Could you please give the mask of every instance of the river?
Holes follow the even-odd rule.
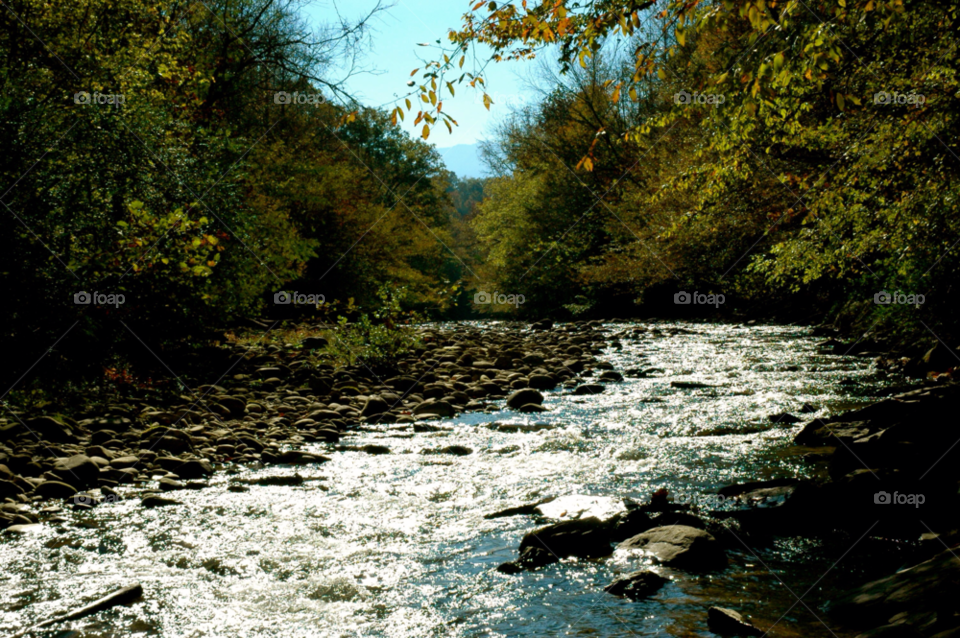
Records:
[[[844,552],[851,542],[784,539],[771,546],[732,552],[729,570],[703,577],[662,569],[673,581],[648,601],[634,602],[613,597],[601,589],[619,573],[638,569],[637,559],[565,562],[511,577],[495,571],[496,565],[515,558],[521,536],[539,524],[527,516],[487,520],[486,513],[553,495],[595,496],[591,510],[618,511],[622,496],[645,501],[654,490],[666,487],[675,499],[717,505],[707,494],[734,482],[808,475],[808,463],[786,450],[800,426],[770,425],[767,416],[812,405],[819,416],[881,396],[887,382],[874,371],[870,359],[822,354],[806,328],[662,322],[602,355],[618,370],[659,368],[647,376],[609,385],[605,394],[584,398],[559,391],[545,392],[547,414],[473,413],[435,423],[447,431],[415,433],[409,426],[385,425],[346,436],[342,443],[388,445],[391,455],[326,451],[332,460],[323,466],[218,472],[206,490],[179,492],[180,506],[144,510],[136,498],[106,505],[89,512],[63,511],[68,522],[32,534],[0,539],[0,626],[15,631],[134,580],[144,584],[144,601],[73,623],[78,636],[267,636],[271,637],[552,636],[708,636],[705,608],[715,604],[738,609],[766,627],[786,613],[771,636],[834,636],[818,607],[796,601]],[[821,600],[898,558],[866,552],[847,557],[816,585],[808,600]],[[252,486],[245,494],[227,491],[232,478],[298,472],[309,480],[301,487]],[[473,449],[468,456],[424,455],[419,451],[455,444]],[[504,432],[490,426],[493,422],[549,425],[538,432]],[[678,390],[671,381],[698,381],[714,388]],[[576,502],[563,500],[554,515],[575,516]]]

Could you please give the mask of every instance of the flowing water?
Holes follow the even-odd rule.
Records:
[[[740,609],[766,628],[782,617],[772,636],[834,636],[816,602],[878,569],[868,538],[818,581],[865,529],[831,543],[792,539],[731,552],[731,568],[719,574],[700,576],[656,567],[673,581],[652,598],[641,603],[615,598],[602,590],[617,574],[641,568],[640,558],[572,561],[509,577],[493,568],[515,557],[521,536],[539,523],[527,516],[486,520],[484,514],[552,495],[593,496],[582,501],[593,510],[618,511],[623,496],[643,500],[663,486],[677,499],[710,504],[707,493],[730,483],[808,474],[808,464],[785,450],[800,426],[770,426],[767,416],[812,404],[820,416],[880,395],[883,385],[867,359],[819,354],[816,340],[803,328],[660,323],[661,335],[647,333],[603,354],[617,369],[658,368],[663,372],[610,385],[603,396],[577,397],[559,391],[545,392],[548,414],[472,413],[435,423],[450,431],[417,433],[401,426],[384,426],[344,437],[343,444],[386,444],[393,453],[377,456],[356,452],[328,452],[333,460],[319,467],[220,471],[206,490],[178,492],[179,506],[144,510],[135,499],[104,505],[91,512],[63,512],[70,521],[26,536],[0,538],[0,625],[7,633],[56,615],[134,580],[144,584],[144,601],[66,625],[88,636],[385,636],[708,636],[705,608],[713,604]],[[226,490],[235,477],[294,474],[310,479],[301,487],[252,487],[246,494]],[[455,444],[473,449],[469,456],[423,455],[420,451]],[[539,432],[500,432],[491,423],[549,424]],[[551,515],[577,516],[577,502],[563,500]],[[701,381],[715,388],[675,389],[670,381]]]

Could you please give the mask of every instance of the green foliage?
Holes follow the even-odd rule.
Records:
[[[301,0],[214,0],[200,4],[166,0],[9,0],[0,14],[0,173],[4,206],[0,211],[0,271],[7,295],[0,309],[0,344],[16,363],[5,389],[55,342],[57,348],[34,373],[57,367],[64,375],[99,375],[113,356],[164,372],[167,350],[187,348],[243,318],[262,316],[273,293],[310,281],[330,300],[352,297],[373,308],[379,302],[374,291],[382,281],[396,281],[411,288],[410,303],[441,308],[450,303],[444,288],[460,280],[462,265],[442,244],[452,244],[447,180],[437,153],[423,142],[410,140],[382,111],[334,105],[331,100],[346,97],[341,86],[324,78],[340,75],[337,63],[354,55],[363,35],[363,24],[311,28],[300,15]],[[72,296],[81,291],[124,295],[126,303],[115,307],[74,305]],[[279,90],[323,96],[311,104],[283,104],[275,98]]]
[[[329,355],[337,362],[343,365],[361,365],[374,368],[392,365],[398,358],[402,358],[420,345],[415,326],[421,320],[416,313],[403,310],[403,298],[408,292],[404,289],[395,290],[387,286],[383,286],[378,290],[379,308],[371,313],[362,313],[352,321],[342,316],[338,318],[338,324],[328,348]]]
[[[937,3],[863,0],[770,3],[763,0],[700,2],[660,0],[641,4],[626,2],[476,4],[451,39],[453,47],[423,73],[425,80],[451,81],[469,47],[484,43],[494,48],[491,60],[528,59],[549,46],[566,78],[582,78],[562,89],[564,109],[554,109],[555,95],[542,101],[536,117],[499,136],[496,144],[516,169],[498,203],[485,205],[477,222],[481,230],[509,217],[512,227],[482,233],[494,258],[506,250],[498,243],[519,229],[546,240],[567,233],[569,279],[593,288],[593,300],[628,290],[640,301],[663,286],[722,289],[748,300],[802,294],[820,306],[858,308],[858,326],[947,339],[960,337],[960,325],[950,303],[958,274],[960,140],[960,50],[957,45],[958,6]],[[570,214],[551,219],[556,207],[515,206],[534,180],[542,185],[533,199],[556,202],[579,197],[585,185],[605,196],[605,214],[618,219],[601,234],[580,233]],[[927,295],[923,308],[881,307],[868,302],[881,290]],[[549,145],[563,165],[529,164],[544,144]],[[507,282],[524,266],[499,259],[496,277]],[[482,67],[453,80],[482,87]],[[719,104],[674,99],[681,94],[723,97]],[[534,239],[525,238],[520,245],[542,257]],[[524,249],[515,251],[521,262],[531,261]],[[614,176],[587,177],[612,168]],[[579,127],[593,128],[591,141]],[[566,148],[580,155],[572,162]]]
[[[490,178],[460,178],[451,173],[449,177],[449,184],[447,192],[451,199],[457,215],[462,219],[470,217],[476,212],[476,207],[485,199],[485,190],[490,182]]]

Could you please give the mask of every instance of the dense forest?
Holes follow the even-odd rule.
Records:
[[[449,249],[457,211],[450,195],[452,180],[432,146],[403,134],[386,113],[353,103],[340,84],[325,80],[331,70],[347,67],[362,53],[368,21],[315,28],[299,17],[300,1],[220,0],[210,3],[127,0],[85,0],[65,4],[28,0],[7,2],[0,29],[3,86],[0,172],[4,184],[0,266],[5,285],[0,344],[11,359],[33,362],[56,343],[57,356],[45,358],[44,365],[96,371],[111,357],[152,359],[141,343],[148,334],[157,348],[195,341],[241,320],[276,313],[320,314],[318,307],[280,307],[273,303],[277,291],[292,291],[325,299],[322,316],[352,313],[379,303],[379,288],[387,282],[410,308],[441,315],[454,303],[465,268]],[[9,370],[11,384],[24,370]]]
[[[959,268],[957,6],[932,1],[644,2],[627,1],[476,3],[412,84],[424,139],[412,139],[397,124],[417,109],[403,97],[392,112],[357,104],[329,71],[349,68],[363,55],[368,20],[319,27],[303,21],[298,0],[79,0],[66,4],[35,0],[9,0],[0,20],[3,202],[0,267],[5,283],[0,346],[16,360],[36,360],[55,346],[43,366],[99,371],[109,359],[144,357],[143,332],[167,348],[214,338],[226,327],[251,319],[355,317],[387,305],[422,318],[656,316],[756,316],[788,321],[835,321],[839,327],[913,343],[955,342],[959,332],[951,301]],[[535,106],[508,113],[483,150],[495,178],[471,181],[451,174],[427,139],[456,124],[454,91],[484,91],[484,67],[462,64],[478,46],[494,52],[486,64],[539,57],[545,85]],[[677,305],[673,297],[683,291],[722,295],[724,306]],[[522,305],[474,304],[479,291],[524,296]],[[275,303],[283,290],[324,300],[308,307]]]
[[[425,70],[420,89],[431,103],[434,83],[483,87],[483,68],[464,73],[459,62],[481,43],[495,48],[493,60],[547,58],[537,107],[512,114],[487,144],[486,156],[501,177],[490,184],[474,223],[489,273],[503,289],[524,293],[535,314],[666,315],[678,310],[671,298],[679,290],[724,294],[728,308],[793,321],[832,319],[842,328],[896,339],[956,342],[958,335],[952,300],[958,268],[958,146],[957,5],[934,2],[764,2],[632,2],[478,3],[446,47],[443,59]],[[438,115],[428,104],[422,117]]]

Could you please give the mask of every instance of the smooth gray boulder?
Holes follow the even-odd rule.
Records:
[[[730,609],[718,607],[711,607],[708,611],[708,626],[711,631],[719,635],[740,636],[762,636],[766,634],[743,619],[740,613]]]
[[[516,391],[509,395],[507,399],[507,406],[514,409],[518,409],[529,404],[542,405],[544,398],[540,392],[531,388],[525,388]]]
[[[644,570],[634,572],[616,580],[603,589],[607,592],[617,596],[621,596],[636,600],[646,598],[654,594],[666,584],[669,580],[651,571]]]
[[[709,571],[722,568],[726,565],[726,556],[719,542],[706,531],[683,525],[670,525],[652,529],[623,541],[618,547],[624,550],[641,550],[653,556],[658,563],[693,571]]]

